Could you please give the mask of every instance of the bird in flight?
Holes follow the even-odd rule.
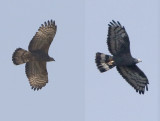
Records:
[[[48,74],[46,66],[46,63],[51,61],[55,61],[53,58],[48,55],[48,51],[51,44],[56,33],[57,27],[55,24],[55,21],[49,20],[51,21],[44,22],[38,30],[30,42],[29,46],[28,47],[28,51],[21,48],[17,48],[13,54],[12,56],[12,60],[15,65],[18,65],[26,63],[25,66],[25,70],[27,78],[28,77],[30,85],[34,90],[38,90],[45,86],[48,81]]]
[[[130,44],[129,37],[124,27],[117,21],[116,23],[114,20],[108,24],[109,28],[108,29],[108,35],[107,42],[108,48],[110,52],[113,55],[108,55],[98,52],[96,54],[95,63],[96,61],[97,68],[98,68],[100,72],[104,72],[116,66],[117,69],[120,74],[136,91],[137,92],[139,92],[139,94],[144,94],[146,88],[147,92],[148,90],[148,86],[149,82],[145,74],[139,68],[136,64],[142,61],[139,59],[133,58],[130,51]]]

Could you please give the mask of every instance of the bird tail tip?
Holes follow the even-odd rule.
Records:
[[[17,48],[14,52],[12,56],[12,60],[15,65],[17,65],[25,63],[29,61],[28,56],[28,55],[31,53],[21,48]]]

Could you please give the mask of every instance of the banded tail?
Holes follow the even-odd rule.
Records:
[[[115,66],[114,64],[113,57],[113,56],[106,55],[102,53],[98,53],[100,52],[96,53],[96,57],[95,60],[97,67],[98,68],[100,72],[104,72],[107,71]]]
[[[21,48],[17,48],[13,54],[12,59],[13,63],[16,65],[22,64],[28,62],[30,59],[31,53]]]

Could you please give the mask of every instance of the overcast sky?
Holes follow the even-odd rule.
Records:
[[[160,9],[160,4],[158,0],[140,0],[129,1],[127,0],[66,0],[68,1],[62,0],[28,0],[24,1],[20,0],[6,0],[0,2],[1,26],[0,32],[1,34],[1,38],[0,51],[2,56],[0,66],[1,64],[0,107],[0,120],[5,121],[89,121],[160,121],[159,112],[160,114],[159,105],[159,68],[159,31],[160,33],[159,25],[160,17],[159,13]],[[100,73],[97,68],[95,62],[95,53],[100,52],[110,54],[106,42],[108,27],[108,23],[112,20],[119,21],[126,29],[130,39],[131,47],[131,52],[133,56],[142,60],[138,65],[144,72],[147,76],[149,80],[149,90],[143,95],[139,95],[119,74],[115,68],[104,73]],[[56,60],[55,62],[49,62],[47,66],[49,82],[42,90],[36,91],[32,91],[25,73],[25,65],[15,66],[12,62],[12,54],[16,48],[20,47],[27,50],[30,41],[38,29],[40,25],[46,21],[51,19],[55,20],[57,27],[57,32],[48,54]]]

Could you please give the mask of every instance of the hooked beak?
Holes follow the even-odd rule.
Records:
[[[142,60],[138,59],[137,58],[138,62],[142,62]]]
[[[50,58],[50,61],[55,61],[54,58]]]

